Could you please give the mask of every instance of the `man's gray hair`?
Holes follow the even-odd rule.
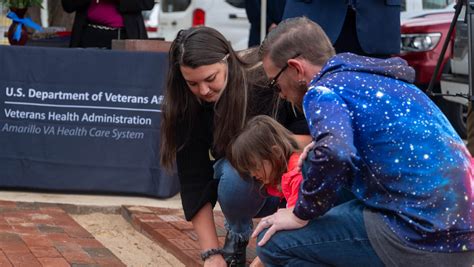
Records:
[[[260,57],[262,58],[269,56],[274,65],[281,68],[286,64],[287,60],[294,57],[299,54],[303,58],[315,65],[322,66],[333,56],[335,55],[335,51],[329,39],[321,27],[316,23],[305,17],[288,18],[277,25],[278,26],[271,31],[265,39],[260,48]]]

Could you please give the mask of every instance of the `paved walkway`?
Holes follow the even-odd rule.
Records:
[[[182,211],[178,209],[170,209],[153,207],[133,206],[123,206],[122,215],[137,229],[158,243],[172,254],[187,266],[202,266],[202,262],[200,258],[200,251],[196,233],[194,231],[191,223],[186,221]],[[224,218],[222,212],[216,210],[214,213],[219,242],[222,247],[225,239],[226,232],[224,228]],[[247,248],[247,263],[250,263],[255,257],[255,240],[252,240]],[[256,226],[257,219],[253,222]]]
[[[53,204],[22,203],[20,202],[0,201],[0,266],[26,266],[30,267],[43,266],[125,266],[121,261],[99,242],[88,232],[72,219],[64,210]]]
[[[39,266],[125,266],[110,250],[105,247],[88,232],[69,216],[67,212],[58,205],[51,203],[38,204],[0,200],[0,266],[26,266],[30,267]],[[182,209],[175,209],[130,205],[120,208],[123,217],[131,223],[133,227],[147,236],[178,259],[187,266],[203,266],[199,256],[200,251],[196,236],[191,223],[184,220]],[[221,245],[223,245],[225,235],[223,214],[219,211],[215,212],[216,227]],[[247,261],[249,264],[255,256],[255,241],[252,241],[247,250]]]

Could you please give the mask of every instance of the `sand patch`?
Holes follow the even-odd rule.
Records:
[[[90,214],[68,214],[73,218],[84,228],[89,232],[100,242],[121,260],[125,265],[134,267],[153,266],[185,266],[171,254],[167,252],[158,245],[134,229],[121,215],[114,214],[92,213]]]

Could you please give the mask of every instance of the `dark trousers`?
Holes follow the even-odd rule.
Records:
[[[112,40],[117,39],[127,39],[124,29],[109,30],[94,28],[90,26],[86,26],[83,31],[80,47],[86,48],[93,47],[111,49]]]
[[[357,35],[356,24],[356,16],[355,12],[352,8],[348,8],[342,30],[339,36],[334,45],[336,53],[341,53],[348,52],[364,56],[374,57],[381,58],[387,58],[391,55],[377,54],[369,54],[364,51],[361,46]]]

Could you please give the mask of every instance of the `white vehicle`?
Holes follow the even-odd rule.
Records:
[[[159,14],[159,26],[158,37],[164,37],[166,41],[170,41],[174,40],[179,30],[202,25],[208,26],[216,29],[224,35],[231,43],[234,49],[239,50],[244,49],[248,47],[248,40],[250,25],[247,18],[244,6],[245,0],[161,0]]]
[[[432,13],[442,12],[446,12],[446,10],[453,10],[455,0],[401,0],[401,20],[407,19],[427,14],[427,12]]]
[[[148,38],[157,38],[158,36],[158,28],[159,30],[158,23],[158,17],[159,13],[160,5],[159,3],[155,3],[155,5],[152,10],[142,12],[144,19],[144,21],[148,36]]]

